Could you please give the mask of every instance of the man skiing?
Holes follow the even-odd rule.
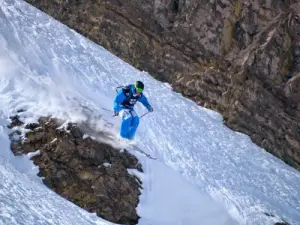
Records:
[[[118,92],[114,100],[114,110],[115,116],[118,116],[120,111],[123,110],[122,121],[120,132],[120,136],[127,139],[132,140],[134,137],[137,129],[139,125],[139,117],[135,111],[134,106],[137,101],[141,102],[148,110],[150,112],[154,111],[152,107],[149,103],[147,99],[143,94],[144,84],[140,81],[136,81],[135,84],[131,84],[124,87]]]

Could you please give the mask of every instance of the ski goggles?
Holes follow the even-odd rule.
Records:
[[[144,91],[142,90],[144,89],[135,87],[136,91],[141,93],[142,92]]]

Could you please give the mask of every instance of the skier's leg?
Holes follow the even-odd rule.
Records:
[[[135,113],[135,117],[134,115],[131,122],[131,126],[132,126],[128,134],[128,139],[133,139],[137,130],[137,129],[139,125],[139,118]]]
[[[123,114],[122,119],[122,121],[120,131],[120,136],[123,138],[128,138],[128,135],[130,131],[131,127],[132,120],[131,116],[126,115],[128,114]]]

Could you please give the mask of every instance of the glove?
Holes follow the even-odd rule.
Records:
[[[150,106],[148,110],[150,111],[148,112],[153,112],[153,108],[151,107]]]
[[[114,111],[114,116],[119,116],[119,112],[118,111]]]

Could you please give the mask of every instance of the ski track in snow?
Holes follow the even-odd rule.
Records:
[[[170,86],[155,80],[147,73],[138,71],[99,46],[91,42],[37,10],[22,1],[16,0],[0,0],[0,124],[1,143],[0,162],[0,224],[110,224],[64,200],[43,186],[36,174],[38,167],[32,170],[33,164],[25,157],[15,157],[10,153],[6,126],[8,117],[15,114],[18,109],[26,109],[20,116],[27,122],[33,122],[40,116],[50,115],[72,121],[82,121],[87,118],[81,106],[86,106],[90,114],[101,115],[107,120],[114,124],[113,132],[117,134],[119,127],[119,118],[113,118],[110,112],[101,108],[111,109],[116,87],[139,80],[145,82],[145,92],[154,108],[154,112],[142,118],[136,139],[137,146],[159,160],[153,161],[134,151],[141,161],[145,170],[145,174],[139,174],[144,182],[138,212],[141,217],[139,224],[147,225],[164,224],[181,224],[198,225],[200,220],[203,224],[274,224],[279,218],[266,216],[265,213],[276,215],[295,225],[300,224],[300,173],[252,143],[248,136],[230,130],[222,124],[222,118],[218,113],[198,106],[193,102],[172,91]],[[96,129],[105,129],[101,121],[96,121]],[[145,110],[141,105],[137,105],[137,112],[141,115]]]

